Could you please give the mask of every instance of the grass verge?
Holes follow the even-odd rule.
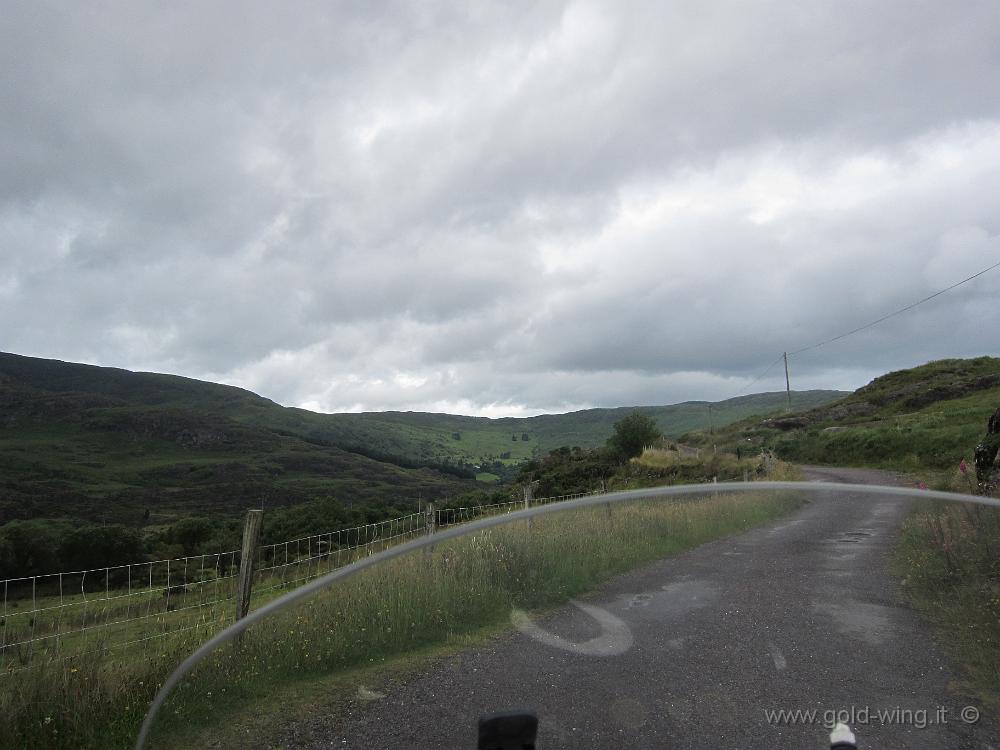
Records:
[[[962,665],[963,675],[958,688],[995,710],[1000,708],[1000,512],[989,508],[953,503],[927,503],[916,509],[904,524],[894,558],[895,571],[901,578],[904,591],[913,605],[930,619],[940,631],[940,641],[953,658]],[[957,477],[951,486],[941,488],[968,492]]]
[[[156,747],[205,746],[205,737],[241,739],[239,726],[258,727],[253,717],[257,707],[284,694],[284,716],[291,715],[302,685],[328,683],[334,696],[353,670],[380,666],[394,674],[421,657],[461,643],[471,643],[507,624],[511,608],[545,609],[592,589],[608,578],[655,559],[768,522],[797,508],[803,501],[786,493],[717,497],[614,505],[610,518],[604,508],[575,511],[490,530],[437,546],[432,554],[415,554],[359,575],[250,631],[239,645],[216,651],[174,695],[157,730]],[[99,657],[30,670],[0,686],[0,736],[23,748],[129,748],[151,696],[175,663],[194,647],[197,637],[171,643],[128,664],[103,662]]]

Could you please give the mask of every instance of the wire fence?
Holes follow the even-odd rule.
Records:
[[[235,597],[235,579],[239,569],[239,551],[228,551],[174,559],[135,563],[102,568],[0,580],[3,601],[0,619],[0,668],[8,672],[41,661],[124,647],[206,625],[226,624],[225,609],[219,606]]]
[[[426,533],[425,513],[414,513],[405,516],[365,525],[261,546],[258,551],[254,577],[254,603],[259,603],[257,599],[271,592],[288,589],[349,563],[358,557],[374,553],[394,544],[398,544],[420,533]]]
[[[37,665],[93,653],[107,653],[199,629],[218,630],[231,623],[236,615],[237,583],[242,560],[239,549],[222,552],[77,571],[0,580],[3,600],[0,618],[0,673],[12,674]],[[523,499],[485,505],[434,509],[432,513],[420,512],[369,524],[259,546],[255,554],[251,607],[256,607],[290,589],[351,562],[437,528],[465,523],[487,516],[507,513],[526,507]],[[552,503],[592,493],[532,499],[531,505]]]

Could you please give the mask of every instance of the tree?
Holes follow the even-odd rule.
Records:
[[[212,520],[202,517],[185,517],[172,524],[167,531],[166,538],[170,543],[182,545],[185,555],[194,555],[200,552],[203,544],[216,532],[216,525]]]
[[[63,538],[73,530],[73,523],[67,520],[33,519],[31,520],[13,520],[0,528],[0,579],[24,576],[40,575],[57,572],[63,568],[60,546]]]
[[[627,459],[641,455],[644,448],[660,439],[662,435],[654,419],[640,412],[636,411],[614,424],[614,433],[607,443],[609,448],[616,452],[623,459]]]
[[[63,565],[73,570],[118,566],[141,561],[145,557],[141,535],[135,530],[122,525],[110,525],[104,526],[88,525],[78,527],[64,537],[60,549]]]

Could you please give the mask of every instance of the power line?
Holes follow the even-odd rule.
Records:
[[[920,305],[1000,267],[1000,261],[976,273],[930,295],[920,300],[892,312],[866,324],[826,340],[787,353],[788,356],[795,355],[821,347],[865,330]],[[780,355],[736,395],[729,398],[736,398],[746,394],[772,370],[786,355]]]
[[[737,395],[729,398],[735,398],[746,394],[757,383],[761,380],[773,369],[776,364],[782,360],[784,355],[782,354],[777,357],[773,362],[747,385]]]
[[[870,328],[893,317],[916,307],[974,279],[1000,266],[999,262],[920,300],[888,314],[876,320],[847,332],[820,342],[788,353],[794,355],[824,346]]]

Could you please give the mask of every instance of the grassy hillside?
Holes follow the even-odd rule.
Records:
[[[332,495],[347,503],[414,504],[417,498],[439,498],[469,490],[477,476],[483,483],[516,473],[515,465],[561,445],[600,446],[611,433],[613,424],[632,409],[599,409],[521,419],[491,419],[442,414],[411,413],[321,414],[283,406],[239,388],[179,377],[0,354],[0,524],[12,519],[61,516],[132,523],[150,509],[153,523],[182,514],[231,511],[257,504],[284,505]],[[667,436],[707,424],[709,410],[706,401],[641,409],[655,417]],[[716,425],[751,414],[772,412],[784,402],[784,394],[758,394],[712,405]],[[826,402],[840,394],[825,391],[793,394],[794,403],[804,407]]]
[[[490,418],[423,412],[372,412],[356,414],[319,414],[292,408],[268,409],[243,403],[227,410],[236,420],[282,429],[373,456],[422,463],[465,462],[475,464],[496,461],[511,465],[562,446],[597,447],[603,445],[612,432],[613,424],[637,409],[655,418],[666,436],[677,437],[691,430],[708,427],[710,418],[715,425],[724,425],[752,415],[763,415],[782,411],[786,401],[785,393],[766,393],[745,396],[711,404],[702,401],[663,406],[604,408],[526,418]],[[793,407],[803,409],[828,403],[846,394],[839,391],[792,392]]]
[[[314,445],[333,447],[406,466],[465,463],[474,464],[496,461],[511,465],[561,446],[595,447],[603,444],[612,431],[612,425],[635,408],[654,416],[665,435],[675,437],[713,422],[719,426],[754,414],[768,414],[784,408],[784,393],[755,394],[712,404],[711,415],[708,402],[690,402],[668,406],[592,409],[565,414],[522,418],[489,419],[457,415],[410,412],[388,412],[353,414],[322,414],[282,406],[243,389],[168,375],[141,373],[4,354],[0,358],[0,389],[30,388],[32,399],[22,393],[22,401],[51,402],[56,412],[113,408],[120,410],[106,415],[110,421],[134,408],[161,413],[183,411],[192,419],[197,415],[258,440],[272,439],[276,435],[291,436]],[[796,408],[807,408],[829,402],[844,394],[836,391],[811,391],[791,394]]]
[[[664,435],[671,438],[677,438],[692,430],[708,428],[710,419],[715,426],[725,425],[755,415],[764,415],[778,412],[785,408],[786,395],[783,391],[749,395],[718,402],[694,401],[664,406],[650,406],[592,409],[560,415],[547,415],[512,421],[525,424],[524,429],[537,436],[541,450],[546,451],[563,446],[596,447],[603,445],[612,432],[613,425],[633,411],[637,410],[654,418]],[[791,393],[793,408],[806,409],[828,403],[844,396],[845,392],[817,390]]]
[[[973,450],[983,434],[987,418],[1000,404],[1000,358],[982,357],[973,359],[951,359],[931,362],[922,366],[885,374],[843,399],[810,409],[763,420],[742,420],[710,436],[702,432],[684,437],[688,442],[705,445],[713,443],[731,450],[737,445],[771,447],[783,458],[797,462],[883,467],[909,470],[954,468],[962,458],[971,459]]]
[[[0,523],[16,518],[67,516],[95,520],[138,522],[149,509],[153,520],[194,512],[230,511],[260,504],[286,505],[332,494],[347,504],[401,503],[409,507],[419,497],[438,497],[467,490],[475,483],[429,468],[415,469],[377,460],[286,431],[232,418],[220,402],[237,410],[284,411],[281,407],[242,390],[166,376],[138,374],[1,355],[0,368]]]

